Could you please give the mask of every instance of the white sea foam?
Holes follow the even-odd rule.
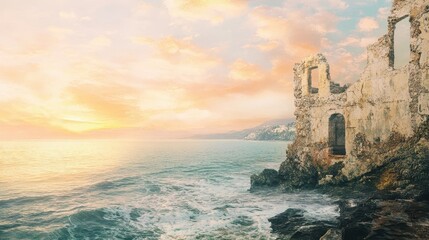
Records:
[[[74,144],[75,152],[68,152],[63,156],[49,154],[49,145],[37,148],[29,147],[27,151],[40,151],[35,155],[27,154],[33,164],[40,158],[45,162],[59,161],[54,166],[66,165],[71,160],[79,162],[67,167],[70,172],[65,180],[56,178],[55,183],[51,182],[51,176],[40,176],[37,182],[27,179],[20,179],[18,186],[12,181],[0,183],[0,188],[5,189],[0,199],[8,199],[12,193],[22,196],[37,196],[26,201],[5,201],[0,211],[0,226],[10,226],[7,237],[25,236],[27,238],[67,239],[98,238],[169,239],[214,239],[218,238],[235,239],[275,239],[276,235],[271,233],[270,225],[267,219],[290,208],[306,209],[305,217],[326,220],[332,220],[338,216],[338,209],[327,196],[314,193],[286,194],[270,190],[253,193],[249,192],[249,176],[267,167],[276,169],[284,158],[286,144],[279,142],[212,141],[172,141],[170,142],[137,142],[123,143],[121,148],[114,147],[116,143],[92,143],[90,148],[84,145]],[[18,220],[29,230],[25,231],[11,224]],[[0,164],[7,161],[8,153],[1,152]],[[50,184],[56,188],[37,188],[45,182]],[[41,221],[33,218],[46,211]],[[18,151],[25,151],[25,146],[20,146]],[[96,159],[99,166],[89,161]],[[121,153],[121,149],[126,149],[127,153]],[[21,183],[26,183],[27,187],[23,188]],[[27,163],[22,159],[21,164]],[[44,231],[35,231],[36,228]]]

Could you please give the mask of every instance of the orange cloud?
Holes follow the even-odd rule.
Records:
[[[90,45],[96,48],[101,48],[108,47],[110,46],[112,42],[110,38],[106,37],[107,36],[100,35],[91,40]]]
[[[110,83],[108,85],[100,83],[96,84],[75,84],[66,89],[66,93],[69,98],[67,105],[83,107],[74,113],[72,112],[63,116],[63,120],[66,120],[70,122],[81,122],[85,123],[89,126],[93,125],[93,128],[106,128],[132,126],[138,123],[141,119],[142,114],[138,105],[139,97],[139,93],[136,89],[122,85]],[[67,122],[63,125],[67,128]]]
[[[215,55],[214,50],[202,48],[196,45],[189,39],[180,39],[172,37],[168,37],[159,39],[143,38],[134,38],[134,42],[150,46],[154,52],[150,59],[146,59],[138,63],[140,68],[144,67],[143,73],[145,78],[154,79],[169,79],[173,78],[182,81],[201,81],[206,79],[210,71],[221,63],[221,59]]]
[[[235,61],[231,67],[229,75],[230,78],[234,80],[243,81],[261,80],[264,76],[265,74],[261,68],[257,65],[248,63],[241,59],[236,61]]]
[[[73,20],[77,19],[77,15],[72,11],[67,11],[69,12],[64,11],[60,11],[59,13],[59,17],[62,19],[67,20]]]
[[[31,135],[76,137],[119,136],[149,134],[166,136],[168,132],[174,132],[174,136],[203,132],[213,132],[249,127],[268,119],[293,116],[293,64],[308,55],[323,51],[331,64],[332,76],[352,82],[351,72],[359,72],[358,66],[366,58],[349,49],[358,49],[373,40],[372,35],[378,32],[353,32],[353,36],[345,36],[337,30],[337,22],[341,20],[335,13],[354,5],[350,0],[283,1],[273,4],[262,1],[232,0],[175,0],[153,1],[149,4],[137,0],[123,1],[107,1],[96,0],[84,5],[76,1],[53,1],[43,0],[35,4],[23,4],[15,0],[3,6],[4,15],[0,25],[4,36],[0,41],[0,130],[12,135],[15,130],[17,137],[25,137],[24,128]],[[385,10],[380,10],[380,15],[385,14]],[[250,8],[258,4],[263,6]]]
[[[362,32],[370,32],[379,28],[379,24],[374,18],[370,17],[367,17],[360,19],[357,26],[358,30]]]
[[[46,138],[52,138],[71,137],[73,134],[63,129],[57,127],[51,124],[52,119],[46,107],[37,103],[29,104],[26,100],[14,99],[0,101],[0,114],[2,117],[0,120],[0,139],[4,140],[17,139]]]
[[[5,124],[0,124],[0,140],[23,139],[49,139],[74,138],[77,136],[70,132],[60,129],[50,127],[45,124],[41,125],[37,125],[33,124],[16,122],[12,124],[11,123]]]
[[[268,70],[264,70],[257,65],[249,63],[243,60],[237,60],[231,65],[229,75],[229,81],[214,81],[211,83],[206,82],[202,83],[185,83],[180,86],[184,91],[183,96],[192,107],[202,109],[208,109],[217,114],[221,113],[226,118],[230,113],[222,110],[221,105],[224,104],[224,109],[228,109],[230,98],[235,98],[241,95],[240,99],[248,98],[252,99],[264,92],[271,92],[273,96],[291,96],[292,82],[287,76],[292,75],[292,69],[286,67],[292,63],[282,58],[272,62],[273,67]],[[243,104],[249,106],[253,106],[246,100]],[[285,101],[278,104],[286,106],[288,105]],[[253,111],[250,115],[261,113]],[[215,111],[213,111],[213,106],[217,106]],[[280,110],[272,105],[273,109]],[[258,101],[263,100],[258,98]],[[242,114],[241,117],[246,116]]]
[[[251,17],[257,29],[257,36],[267,41],[267,42],[260,45],[262,49],[274,49],[273,47],[280,43],[281,50],[286,54],[297,59],[299,59],[305,56],[319,51],[321,47],[323,36],[327,33],[335,31],[335,26],[338,19],[335,15],[322,11],[312,15],[309,15],[302,10],[293,10],[282,8],[257,7],[251,12]]]
[[[20,97],[26,98],[31,97],[34,95],[39,98],[45,98],[49,97],[50,89],[56,84],[48,84],[51,79],[47,76],[40,64],[32,63],[24,63],[20,65],[0,65],[0,77],[2,82],[14,87],[15,91],[11,93]],[[18,93],[26,93],[30,96],[24,96]]]
[[[181,18],[192,21],[199,20],[209,21],[213,24],[218,24],[222,22],[227,18],[239,15],[246,8],[247,4],[247,0],[166,0],[165,3],[169,11],[172,16]]]
[[[156,48],[157,53],[159,57],[168,61],[172,63],[184,63],[186,64],[205,63],[208,65],[213,65],[218,63],[218,59],[212,55],[204,49],[199,47],[194,44],[188,39],[179,39],[172,37],[168,37],[164,38],[155,40],[151,39],[146,39],[142,41],[151,45]]]

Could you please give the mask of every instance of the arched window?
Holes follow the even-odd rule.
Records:
[[[329,147],[332,155],[346,155],[345,142],[345,119],[343,115],[341,114],[334,114],[330,116],[329,121]]]

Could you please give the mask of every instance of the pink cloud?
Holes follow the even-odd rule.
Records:
[[[232,1],[228,0],[165,0],[164,2],[169,11],[172,16],[192,21],[199,20],[209,21],[213,24],[218,24],[222,22],[227,18],[233,17],[241,14],[247,5],[247,0],[236,0]]]
[[[370,32],[379,28],[379,23],[374,19],[376,18],[370,17],[366,17],[361,19],[360,20],[357,26],[358,30],[362,32]]]

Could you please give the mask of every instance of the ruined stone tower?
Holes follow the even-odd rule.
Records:
[[[395,0],[388,21],[388,33],[380,38],[377,42],[368,47],[368,54],[367,65],[360,79],[349,87],[343,87],[331,81],[329,64],[324,56],[320,54],[306,58],[302,62],[295,65],[294,73],[297,136],[294,146],[300,159],[310,159],[314,163],[320,166],[331,166],[337,162],[343,162],[342,174],[350,179],[363,174],[383,161],[376,155],[386,147],[396,144],[414,135],[421,124],[426,121],[429,115],[429,0]],[[410,47],[406,46],[409,54],[409,63],[401,67],[395,67],[395,27],[401,21],[410,21]],[[317,68],[320,75],[313,74]],[[379,150],[373,152],[374,147]]]

